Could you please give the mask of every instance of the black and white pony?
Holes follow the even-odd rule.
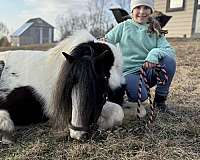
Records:
[[[124,82],[122,74],[122,56],[119,50],[114,46],[108,43],[97,40],[86,31],[79,31],[71,37],[62,41],[55,47],[47,51],[26,51],[22,50],[14,51],[8,51],[0,53],[0,60],[5,65],[1,74],[0,87],[0,131],[3,135],[2,140],[9,142],[9,133],[14,132],[14,126],[20,125],[27,125],[46,121],[50,118],[54,125],[62,129],[68,127],[71,137],[79,140],[83,138],[87,132],[89,132],[92,125],[96,123],[102,128],[108,128],[121,123],[124,116],[123,111],[119,105],[110,102],[106,102],[106,98],[109,90],[114,90],[121,87]]]

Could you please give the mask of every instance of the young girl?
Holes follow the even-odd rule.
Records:
[[[121,49],[123,56],[124,64],[123,69],[123,73],[125,77],[126,81],[126,92],[128,97],[128,101],[133,102],[137,102],[138,98],[138,91],[139,71],[142,66],[145,68],[148,82],[150,87],[156,86],[154,104],[154,106],[164,112],[173,113],[167,106],[165,102],[168,94],[170,85],[176,70],[175,51],[170,45],[166,39],[163,35],[158,35],[155,33],[148,33],[148,20],[153,11],[154,7],[154,0],[132,0],[130,5],[132,14],[132,19],[129,19],[115,26],[112,30],[108,32],[105,36],[106,41],[114,44],[118,44]],[[159,64],[164,67],[167,73],[168,81],[163,85],[159,84],[156,77],[155,67]],[[141,100],[144,101],[148,98],[147,91],[143,81],[142,90],[142,95]]]

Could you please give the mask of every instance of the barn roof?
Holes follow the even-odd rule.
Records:
[[[40,24],[44,24],[49,27],[51,28],[55,28],[54,27],[42,19],[40,18],[32,18],[34,19],[30,19],[24,24],[15,31],[11,36],[20,36],[22,34],[30,27],[35,23]]]
[[[26,23],[30,23],[31,22],[40,24],[41,23],[42,23],[48,26],[49,27],[54,28],[54,27],[42,19],[40,18],[31,18],[33,19],[29,19]]]
[[[33,24],[33,22],[29,22],[31,23],[26,23],[24,24],[13,33],[12,36],[19,36]]]

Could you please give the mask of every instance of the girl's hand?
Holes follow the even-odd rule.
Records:
[[[147,61],[143,64],[143,67],[146,69],[150,69],[156,67],[157,64],[156,63],[152,63]]]

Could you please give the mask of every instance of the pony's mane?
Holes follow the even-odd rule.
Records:
[[[55,110],[53,116],[55,120],[55,125],[58,126],[62,126],[62,128],[65,128],[71,118],[72,108],[72,104],[73,100],[71,96],[72,96],[73,92],[77,92],[74,94],[78,94],[78,96],[82,97],[79,99],[75,99],[75,100],[77,104],[81,104],[81,106],[96,106],[96,99],[95,90],[96,82],[94,79],[94,72],[91,61],[90,59],[85,58],[75,64],[71,64],[66,61],[64,63],[60,72],[59,79],[58,79],[54,94],[54,100],[53,105]],[[81,113],[83,113],[83,118],[84,116],[87,120],[87,115],[86,111],[90,111],[89,108],[85,108],[80,107]],[[92,96],[92,101],[91,99]]]
[[[64,75],[60,75],[60,74],[62,71],[63,65],[65,65],[66,60],[64,56],[63,57],[62,52],[66,52],[67,54],[71,54],[71,51],[75,48],[80,44],[86,42],[95,40],[95,39],[88,31],[84,30],[80,30],[80,31],[75,32],[69,37],[60,42],[53,48],[47,51],[48,56],[47,61],[47,63],[52,64],[57,64],[57,65],[56,69],[53,68],[55,71],[54,75],[56,76],[60,76],[60,79],[62,79],[61,77],[65,78]],[[51,97],[49,107],[46,107],[45,111],[47,115],[51,116],[53,115],[55,111],[54,112],[55,107],[53,105],[53,101],[54,101]],[[52,86],[55,88],[56,90],[56,86]],[[68,65],[67,63],[66,65]]]
[[[86,36],[77,42],[77,37],[74,39],[67,39],[62,42],[61,46],[65,47],[64,44],[69,42],[72,44],[78,44],[68,53],[78,58],[75,63],[69,63],[66,59],[61,66],[60,72],[58,76],[59,77],[55,86],[54,91],[53,100],[51,106],[52,107],[51,114],[56,126],[61,126],[61,128],[67,127],[67,122],[71,119],[72,107],[72,94],[78,95],[80,98],[76,99],[76,104],[80,104],[85,108],[80,107],[81,112],[84,119],[88,119],[87,115],[89,114],[84,112],[85,110],[90,112],[89,106],[93,106],[96,107],[96,92],[97,88],[95,88],[97,85],[95,78],[96,75],[94,65],[91,57],[93,56],[94,50],[90,46],[94,39],[92,36],[82,31],[81,36],[85,35]],[[71,43],[73,40],[75,42]]]

